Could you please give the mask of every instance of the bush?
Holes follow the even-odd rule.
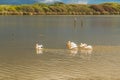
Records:
[[[76,4],[65,4],[61,2],[56,2],[53,4],[48,4],[50,5],[41,3],[40,4],[24,5],[0,5],[0,14],[3,15],[11,14],[14,15],[23,15],[21,14],[28,15],[40,15],[47,14],[49,15],[56,14],[54,15],[58,14],[63,15],[61,14],[77,15],[101,15],[99,14],[106,15],[110,14],[112,15],[114,14],[119,15],[120,13],[120,4],[116,3],[107,3],[90,5]]]

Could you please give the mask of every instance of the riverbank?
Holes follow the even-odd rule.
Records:
[[[23,5],[0,5],[0,15],[120,15],[120,4],[118,3],[111,3],[95,4],[88,5],[78,4],[69,4],[59,3],[55,3],[53,4],[49,4],[51,5],[45,4],[39,4]]]
[[[115,12],[111,13],[107,12],[103,13],[97,12],[86,12],[88,13],[82,12],[72,12],[68,13],[60,12],[55,13],[57,12],[45,12],[47,13],[42,12],[38,13],[34,12],[0,12],[0,15],[120,15],[120,12]]]

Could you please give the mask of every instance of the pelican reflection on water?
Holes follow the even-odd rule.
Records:
[[[87,49],[72,49],[67,51],[69,52],[71,56],[74,56],[78,54],[91,55],[93,50]]]
[[[74,56],[78,54],[78,49],[70,49],[72,50],[68,50],[68,52],[70,56]]]
[[[87,54],[85,55],[92,54],[92,50],[88,50],[80,49],[80,53]]]
[[[36,49],[36,54],[43,54],[43,50]]]

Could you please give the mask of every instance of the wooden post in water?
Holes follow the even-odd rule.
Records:
[[[83,27],[83,21],[82,16],[80,21],[81,25],[79,26]]]
[[[75,16],[74,21],[74,28],[76,28],[77,18]]]

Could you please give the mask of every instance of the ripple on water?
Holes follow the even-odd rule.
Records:
[[[120,53],[120,47],[118,46],[94,46],[94,49],[91,54],[87,54],[80,51],[79,51],[73,55],[69,50],[61,49],[45,49],[45,51],[43,51],[43,54],[25,54],[25,55],[21,53],[19,57],[17,55],[13,55],[18,57],[14,58],[11,56],[9,57],[12,57],[6,60],[6,56],[2,56],[5,58],[1,58],[0,65],[0,79],[3,80],[118,80],[120,79],[119,74],[120,76],[120,57],[119,59]]]

